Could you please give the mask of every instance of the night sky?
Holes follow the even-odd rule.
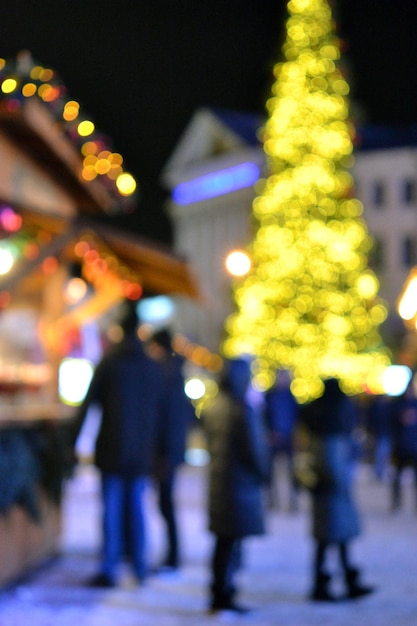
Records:
[[[0,56],[11,59],[22,49],[30,50],[35,60],[56,70],[67,87],[69,95],[80,102],[84,112],[93,119],[98,129],[110,137],[113,148],[124,155],[126,169],[134,174],[142,190],[137,214],[122,225],[131,226],[144,235],[165,242],[170,242],[170,225],[161,210],[163,195],[158,183],[159,174],[195,110],[202,106],[213,106],[262,113],[272,84],[272,66],[281,56],[286,10],[286,0],[8,0],[0,0]],[[352,109],[361,122],[376,124],[417,124],[417,0],[336,0],[334,10],[339,35],[344,41],[343,56],[352,90]]]

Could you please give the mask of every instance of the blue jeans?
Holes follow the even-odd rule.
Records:
[[[103,520],[103,541],[102,572],[112,580],[116,580],[117,568],[125,552],[126,528],[130,556],[135,574],[141,581],[146,576],[147,570],[145,552],[144,494],[148,481],[147,477],[142,476],[129,478],[114,474],[102,473]]]

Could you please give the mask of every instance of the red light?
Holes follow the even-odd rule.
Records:
[[[136,300],[140,298],[141,297],[143,293],[143,289],[142,288],[139,284],[135,283],[128,283],[125,287],[125,295],[128,299],[132,300]]]
[[[48,257],[43,261],[42,266],[43,272],[46,274],[51,274],[57,270],[58,266],[58,262],[56,258],[54,257]]]

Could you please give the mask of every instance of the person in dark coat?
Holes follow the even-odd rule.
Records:
[[[209,407],[203,412],[202,421],[211,460],[209,470],[209,529],[215,536],[215,543],[211,561],[211,596],[210,611],[215,612],[225,609],[240,613],[245,610],[235,602],[235,576],[240,560],[241,539],[250,535],[259,535],[264,533],[263,487],[269,476],[269,461],[265,430],[262,418],[247,404],[245,397],[250,381],[250,366],[244,359],[235,359],[226,364],[226,372],[220,384],[219,393]]]
[[[157,442],[156,455],[155,478],[159,494],[159,509],[165,521],[167,532],[167,552],[156,572],[160,573],[175,571],[180,565],[179,537],[174,498],[175,480],[178,468],[185,460],[186,443],[188,432],[196,418],[193,406],[184,391],[183,360],[173,351],[171,334],[168,330],[162,329],[154,333],[150,340],[151,353],[161,364],[164,370],[166,391],[166,402],[163,418],[161,422]]]
[[[326,560],[330,549],[336,547],[341,561],[348,598],[355,598],[371,593],[373,589],[361,583],[358,569],[351,564],[349,550],[351,541],[360,534],[360,523],[358,511],[353,498],[351,485],[353,444],[351,434],[355,420],[355,408],[350,398],[341,391],[336,379],[325,380],[323,396],[304,407],[303,420],[310,437],[310,450],[313,455],[317,481],[311,491],[312,497],[312,534],[315,541],[315,556],[311,599],[321,601],[333,601],[337,599],[330,590],[331,577],[326,570]]]
[[[268,439],[271,446],[274,463],[271,468],[270,502],[272,506],[279,506],[279,480],[281,467],[277,464],[283,458],[287,465],[287,473],[289,484],[289,507],[291,511],[296,511],[298,502],[298,487],[294,478],[294,446],[295,434],[299,419],[300,408],[290,388],[291,380],[290,372],[283,370],[278,372],[276,382],[265,394],[265,416],[268,432]]]
[[[129,554],[138,582],[143,582],[147,574],[145,523],[143,501],[145,490],[153,469],[157,435],[165,401],[164,375],[161,366],[147,355],[137,334],[137,319],[133,308],[128,314],[123,324],[125,336],[122,342],[109,351],[98,364],[84,401],[79,409],[75,438],[80,431],[89,406],[98,405],[102,412],[101,422],[96,440],[94,461],[101,474],[103,510],[103,542],[101,570],[91,581],[92,585],[110,587],[117,583],[118,564],[127,550],[124,544],[126,516],[128,527]]]
[[[394,511],[400,508],[401,502],[401,480],[403,472],[406,467],[411,467],[414,473],[414,479],[416,495],[417,497],[417,398],[414,385],[414,381],[411,381],[403,395],[398,398],[393,407],[393,445],[394,473],[392,483],[392,510]]]
[[[384,394],[374,397],[368,410],[367,428],[371,437],[374,456],[374,469],[376,478],[381,481],[387,476],[391,463],[393,440],[393,410],[394,404],[392,398]]]

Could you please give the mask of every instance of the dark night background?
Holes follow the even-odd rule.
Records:
[[[134,174],[141,188],[138,214],[129,219],[132,226],[145,236],[170,243],[170,225],[162,210],[163,193],[158,184],[159,174],[195,110],[201,106],[213,106],[262,113],[272,85],[272,66],[280,59],[287,11],[284,0],[10,0],[0,0],[0,56],[11,59],[22,49],[30,50],[35,60],[56,70],[68,88],[69,95],[80,102],[84,112],[94,120],[96,127],[111,138],[113,148],[124,155],[126,169]],[[343,56],[351,89],[352,109],[361,121],[372,124],[417,125],[417,0],[334,0],[333,7],[338,33],[344,43]]]

